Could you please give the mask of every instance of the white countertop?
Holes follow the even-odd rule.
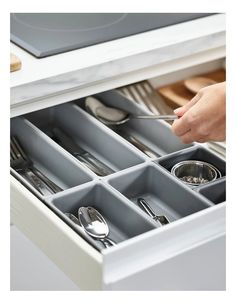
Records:
[[[11,107],[30,102],[54,95],[59,92],[77,89],[90,86],[100,82],[106,81],[115,77],[144,69],[176,59],[199,53],[209,49],[214,49],[225,46],[225,14],[218,14],[207,17],[198,19],[143,33],[112,41],[60,54],[40,59],[36,58],[17,46],[11,43],[11,52],[18,56],[22,62],[22,70],[11,73],[10,79],[11,89]]]

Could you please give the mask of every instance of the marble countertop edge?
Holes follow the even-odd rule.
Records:
[[[77,50],[45,58],[38,59],[12,43],[11,46],[11,52],[15,53],[22,61],[22,70],[16,72],[11,74],[10,84],[12,88],[30,84],[37,81],[53,79],[55,77],[59,77],[71,73],[88,70],[92,68],[105,66],[119,64],[123,61],[147,54],[160,52],[169,47],[184,45],[188,41],[194,42],[209,37],[220,35],[225,31],[225,18],[224,14],[219,14],[171,26],[127,37]]]

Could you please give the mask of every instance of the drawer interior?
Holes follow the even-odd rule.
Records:
[[[224,160],[214,154],[213,154],[208,150],[200,146],[197,146],[190,148],[170,154],[170,155],[161,158],[161,159],[157,160],[158,163],[169,172],[170,172],[173,166],[182,161],[189,160],[197,160],[206,162],[212,165],[219,170],[218,177],[225,176],[226,172],[226,166]]]
[[[35,165],[35,167],[63,190],[88,182],[93,179],[92,175],[83,168],[80,164],[76,162],[67,155],[62,149],[58,149],[48,137],[43,134],[40,130],[36,128],[28,121],[23,118],[14,118],[11,122],[11,136],[16,137],[18,141],[28,157]],[[47,194],[50,195],[50,192]]]
[[[224,177],[222,178],[217,180],[213,182],[209,185],[209,184],[202,186],[197,189],[198,192],[211,201],[215,204],[218,204],[226,201],[226,178]]]
[[[72,139],[71,140],[78,144],[78,146],[87,151],[103,164],[109,168],[111,172],[105,173],[105,175],[142,163],[145,160],[134,150],[120,141],[119,137],[114,136],[107,128],[103,128],[98,123],[76,106],[72,104],[65,104],[60,106],[47,109],[27,115],[26,117],[46,134],[53,139],[54,139],[55,128],[59,129]],[[107,145],[103,145],[105,141]]]
[[[121,173],[117,176],[108,178],[109,184],[132,201],[136,206],[138,205],[137,198],[144,198],[157,215],[165,215],[169,220],[171,222],[211,206],[211,204],[205,201],[200,201],[198,196],[196,196],[194,192],[185,187],[183,188],[181,184],[176,182],[175,178],[171,178],[157,166],[150,164],[150,165],[134,170],[131,172]]]
[[[216,185],[221,179],[193,190],[171,175],[170,171],[173,165],[181,160],[194,159],[210,162],[218,168],[223,176],[225,176],[225,162],[206,149],[202,148],[198,144],[188,145],[182,144],[172,132],[168,123],[161,121],[139,120],[131,120],[124,125],[115,128],[106,126],[90,114],[85,107],[86,97],[61,105],[31,113],[11,120],[11,135],[18,138],[29,157],[38,168],[63,190],[58,193],[52,193],[48,195],[39,195],[40,199],[47,205],[67,224],[92,246],[101,252],[115,249],[104,248],[102,242],[91,237],[85,233],[81,226],[77,225],[64,214],[70,213],[77,217],[79,206],[93,206],[103,215],[107,222],[110,230],[109,236],[117,243],[116,248],[153,230],[162,228],[161,224],[147,215],[137,204],[137,198],[142,197],[148,202],[157,215],[165,215],[170,221],[170,225],[180,219],[212,206],[220,202],[225,192],[224,185],[220,184],[220,195]],[[145,108],[142,104],[134,103],[117,89],[93,95],[107,106],[121,108],[129,113],[138,114],[150,114],[150,109]],[[55,137],[55,128],[63,131],[79,148],[79,154],[87,152],[99,162],[111,170],[105,174],[99,174],[80,157]],[[33,192],[36,193],[35,188],[27,182],[24,176],[12,168],[13,174]],[[137,141],[142,143],[151,153],[140,147]],[[165,76],[159,78],[159,86],[163,83]],[[150,83],[158,84],[158,79],[151,79]],[[220,66],[218,60],[212,67]],[[196,69],[197,74],[201,69]],[[186,70],[186,76],[190,70]],[[174,75],[169,78],[174,79]]]
[[[151,222],[153,221],[136,207],[129,203],[125,198],[113,191],[114,190],[102,183],[98,183],[82,188],[84,189],[75,189],[69,193],[65,193],[51,199],[51,203],[64,214],[69,212],[78,218],[78,211],[79,207],[87,207],[89,206],[95,208],[103,215],[109,227],[109,232],[108,237],[117,244],[123,241],[153,229],[160,226],[160,224]],[[92,237],[88,237],[96,246],[101,251],[104,247],[101,241],[94,242]],[[80,232],[82,228],[72,222],[75,229]]]
[[[140,142],[146,146],[149,153],[144,153],[154,159],[172,152],[180,150],[192,146],[184,144],[171,132],[169,130],[166,125],[163,121],[152,120],[138,119],[131,119],[124,124],[110,127],[112,130],[124,138],[138,148],[140,148],[136,141]],[[129,113],[137,115],[140,114],[147,114],[144,108],[138,105],[128,102],[126,97],[121,95],[118,91],[108,91],[94,96],[105,105],[109,107],[116,107],[125,111]],[[88,112],[85,106],[86,98],[82,99],[75,103],[85,111]]]

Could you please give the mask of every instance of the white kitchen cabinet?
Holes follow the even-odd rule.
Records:
[[[50,258],[80,289],[97,290],[225,290],[225,203],[214,205],[177,220],[168,225],[148,231],[125,241],[112,248],[105,249],[101,252],[94,248],[52,210],[23,185],[15,177],[11,176],[11,221]],[[192,54],[183,53],[159,62],[157,58],[144,65],[139,63],[135,64],[136,60],[143,58],[142,64],[149,55],[145,52],[128,57],[123,62],[121,57],[113,70],[115,74],[107,76],[106,72],[109,65],[100,66],[99,79],[92,79],[90,83],[86,80],[83,84],[83,74],[80,74],[80,84],[70,88],[63,84],[60,91],[60,81],[66,74],[47,81],[39,80],[23,83],[18,80],[18,85],[14,86],[17,82],[17,73],[12,80],[12,117],[38,110],[118,87],[122,85],[149,78],[152,83],[163,85],[202,72],[207,72],[221,66],[225,55],[224,34],[221,14],[217,20],[219,38],[215,44],[211,41],[212,33],[204,36],[204,40],[210,43],[209,47],[205,46]],[[30,96],[37,86],[42,91],[40,95]],[[194,37],[186,42],[189,48],[194,48]],[[121,63],[130,64],[128,69],[119,68]],[[88,67],[86,74],[94,71],[95,67]],[[51,91],[50,86],[57,89],[57,92]],[[152,51],[158,50],[157,45]],[[152,35],[155,40],[155,30]],[[21,95],[24,89],[26,94]],[[45,88],[45,95],[42,94]],[[193,191],[189,189],[185,191]]]

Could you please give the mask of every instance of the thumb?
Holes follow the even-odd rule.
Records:
[[[201,97],[201,94],[199,93],[197,94],[187,103],[185,105],[174,110],[174,112],[177,116],[181,117],[194,105],[198,102]]]

